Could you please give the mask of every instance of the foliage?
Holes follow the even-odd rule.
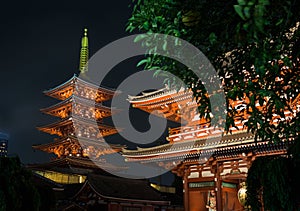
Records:
[[[300,167],[300,142],[298,137],[289,148],[287,155],[279,157],[277,156],[263,157],[258,158],[253,162],[251,167],[248,172],[247,181],[247,204],[250,205],[253,211],[259,210],[263,205],[266,210],[286,210],[288,211],[299,210],[300,199],[299,192],[300,185],[299,180],[300,173],[298,170]],[[263,198],[263,204],[262,201],[261,195]]]
[[[250,205],[253,211],[259,211],[262,206],[264,206],[265,210],[282,210],[291,211],[295,210],[296,204],[292,194],[293,192],[291,184],[291,177],[294,172],[291,167],[291,163],[289,159],[285,157],[275,157],[263,157],[259,158],[253,162],[252,166],[249,170],[247,180],[247,204]],[[263,197],[263,205],[262,205],[260,195],[264,196]]]
[[[13,211],[22,210],[39,210],[40,201],[39,195],[35,187],[32,182],[32,177],[31,172],[26,169],[27,168],[22,167],[20,161],[18,157],[6,158],[8,157],[1,157],[0,160],[0,206],[1,210],[9,210]]]
[[[36,187],[39,193],[40,197],[40,205],[39,210],[44,211],[52,211],[56,210],[56,198],[54,192],[51,187],[46,186],[42,185],[41,185],[36,186]]]
[[[223,84],[227,102],[231,99],[235,100],[247,97],[249,101],[244,111],[250,115],[248,122],[248,129],[262,139],[267,140],[278,141],[283,137],[287,137],[299,131],[299,116],[295,117],[291,122],[280,119],[277,127],[269,123],[274,113],[285,119],[283,109],[293,109],[286,104],[299,93],[300,84],[299,55],[300,38],[300,28],[297,24],[300,19],[300,1],[260,0],[231,0],[227,1],[219,0],[215,1],[199,0],[133,0],[133,9],[132,16],[128,19],[127,31],[132,32],[160,33],[182,38],[200,49],[209,59],[217,71]],[[193,72],[180,63],[169,58],[156,55],[157,47],[161,48],[167,52],[169,45],[180,45],[180,43],[170,43],[166,42],[159,47],[147,35],[141,35],[135,40],[148,48],[148,56],[137,65],[142,65],[146,69],[154,71],[155,76],[166,77],[165,71],[170,72],[182,79],[187,86],[192,89],[195,98],[201,106],[199,106],[200,115],[208,117],[215,112],[210,106],[205,88]],[[235,108],[227,107],[227,114],[226,129],[234,125],[233,119],[236,113]],[[177,81],[173,78],[166,78],[165,82],[172,86],[177,86]],[[262,111],[257,109],[257,104],[264,105],[266,109]]]
[[[3,192],[4,191],[0,191],[0,210],[2,211],[6,210],[6,207],[5,196]]]

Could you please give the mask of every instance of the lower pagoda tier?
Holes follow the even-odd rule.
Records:
[[[120,152],[123,147],[125,147],[126,146],[115,144],[108,144],[103,142],[106,140],[98,141],[86,138],[81,138],[79,139],[75,136],[68,135],[68,136],[57,139],[53,142],[37,145],[33,145],[32,148],[40,150],[49,153],[54,153],[58,158],[63,157],[71,156],[80,157],[87,157],[98,158],[103,155],[108,154],[117,153],[115,152]]]

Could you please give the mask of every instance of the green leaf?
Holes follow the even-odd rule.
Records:
[[[210,44],[213,44],[211,45],[215,44],[215,43],[217,39],[217,37],[215,33],[213,31],[211,34],[210,32],[209,39]]]
[[[149,57],[145,59],[144,59],[137,63],[139,64],[135,65],[138,67],[151,61],[151,58]]]
[[[134,42],[138,42],[146,38],[147,37],[149,37],[145,34],[139,34],[141,35],[137,35],[134,40]]]
[[[160,73],[160,72],[163,70],[159,69],[155,71],[153,75],[153,77],[157,77]],[[152,68],[151,67],[151,69],[152,69]]]
[[[163,46],[162,47],[165,52],[167,49],[167,41],[165,39]]]
[[[246,20],[243,13],[243,7],[239,5],[234,5],[234,8],[237,14],[244,20]]]
[[[275,25],[277,26],[281,24],[282,22],[283,24],[284,19],[282,18],[278,20]]]
[[[270,4],[269,0],[259,0],[258,3],[258,4],[263,5],[270,5]]]
[[[147,21],[143,23],[143,27],[145,30],[149,30],[149,22]]]
[[[248,6],[246,7],[245,7],[243,11],[245,16],[245,18],[249,19],[251,17],[250,12],[250,7]]]
[[[242,6],[245,6],[246,5],[246,1],[244,0],[237,0],[238,4]]]

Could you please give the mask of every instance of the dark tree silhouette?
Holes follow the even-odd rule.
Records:
[[[35,211],[39,210],[40,203],[40,199],[39,194],[32,181],[32,176],[31,172],[21,165],[20,159],[17,157],[1,157],[0,160],[0,210],[18,211],[19,210],[28,210]]]

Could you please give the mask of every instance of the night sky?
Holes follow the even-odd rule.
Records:
[[[48,124],[57,121],[56,117],[51,120],[46,114],[41,113],[39,109],[55,104],[59,101],[43,95],[43,91],[54,87],[66,81],[78,72],[80,44],[84,27],[88,28],[90,56],[105,45],[128,34],[125,30],[127,20],[130,16],[132,10],[129,6],[132,0],[88,1],[36,1],[9,1],[1,2],[0,22],[1,28],[1,49],[0,53],[1,65],[0,91],[1,96],[0,111],[0,130],[10,134],[8,151],[10,155],[18,154],[24,164],[45,162],[49,161],[49,154],[33,150],[31,145],[45,143],[53,141],[54,136],[38,131],[36,127]],[[117,75],[113,76],[105,85],[113,88],[117,87],[117,81],[134,71],[134,65],[127,68],[119,68]]]

